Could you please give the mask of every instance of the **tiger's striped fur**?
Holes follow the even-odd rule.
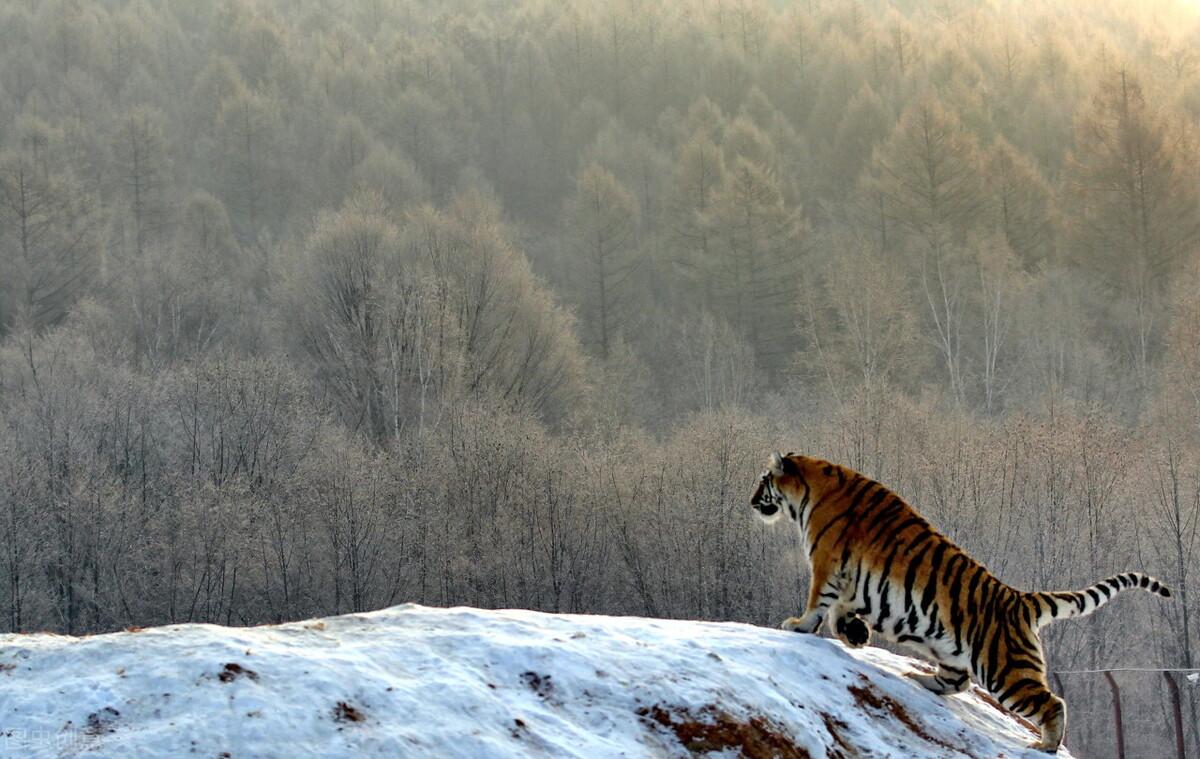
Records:
[[[941,695],[962,692],[973,678],[1006,708],[1038,724],[1042,739],[1034,747],[1056,752],[1066,731],[1065,703],[1050,691],[1038,629],[1052,621],[1090,614],[1122,590],[1137,587],[1168,598],[1171,592],[1156,580],[1140,573],[1120,574],[1078,592],[1022,592],[1007,586],[936,530],[906,502],[884,486],[847,468],[804,456],[774,454],[750,503],[765,521],[774,522],[786,513],[803,534],[812,573],[807,609],[801,617],[785,620],[783,629],[815,634],[828,617],[833,633],[852,648],[867,644],[872,631],[930,658],[939,665],[935,674],[914,676],[923,686]]]

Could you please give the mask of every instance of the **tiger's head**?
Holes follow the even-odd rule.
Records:
[[[786,513],[794,521],[798,521],[808,508],[818,499],[828,477],[824,471],[832,466],[826,462],[793,453],[783,454],[777,452],[772,454],[766,470],[762,474],[750,502],[760,519],[768,523],[773,523]]]

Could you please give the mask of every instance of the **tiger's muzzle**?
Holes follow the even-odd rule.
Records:
[[[780,505],[771,490],[767,485],[767,480],[764,475],[749,503],[764,521],[772,521],[779,516]]]

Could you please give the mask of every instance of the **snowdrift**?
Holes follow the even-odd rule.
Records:
[[[902,676],[926,665],[875,648],[847,651],[837,641],[738,624],[406,606],[376,612],[258,628],[182,625],[81,638],[41,634],[0,636],[0,756],[25,757],[607,757],[742,756],[755,757],[1046,757],[1025,747],[1035,736],[977,690],[945,699],[928,693]]]

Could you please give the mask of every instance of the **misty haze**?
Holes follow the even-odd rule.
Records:
[[[749,500],[773,450],[824,458],[885,483],[1002,581],[1022,590],[1073,590],[1130,569],[1161,579],[1172,599],[1130,592],[1093,616],[1043,630],[1050,683],[1071,708],[1066,745],[1077,757],[1117,757],[1112,693],[1101,669],[1146,669],[1118,674],[1129,757],[1176,756],[1171,693],[1160,670],[1178,670],[1187,756],[1200,756],[1200,685],[1187,681],[1200,659],[1200,2],[1162,0],[0,0],[0,633],[93,634],[180,623],[251,626],[361,613],[402,604],[739,622],[772,628],[805,609],[810,573],[800,533],[756,520]],[[0,735],[5,730],[5,647],[0,641]]]

